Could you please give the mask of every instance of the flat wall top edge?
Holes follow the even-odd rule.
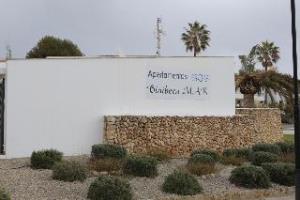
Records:
[[[99,57],[58,57],[38,58],[34,58],[30,59],[20,58],[8,60],[5,62],[24,61],[38,61],[57,60],[91,60],[100,59],[98,60],[105,59],[220,59],[229,58],[233,59],[235,57],[233,56],[200,56],[196,57],[184,56],[166,56],[162,57],[152,56],[133,56],[123,57],[105,56],[101,56]]]

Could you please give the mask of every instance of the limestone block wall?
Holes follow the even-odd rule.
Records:
[[[272,143],[282,140],[282,131],[280,113],[279,109],[249,109],[245,108],[236,110],[236,115],[231,117],[221,117],[205,116],[197,117],[185,116],[187,117],[177,116],[105,116],[105,127],[104,142],[112,144],[118,144],[124,146],[131,153],[148,153],[152,151],[161,151],[166,152],[175,157],[189,155],[192,150],[197,149],[211,149],[221,152],[225,149],[230,148],[235,148],[248,147],[260,142]]]

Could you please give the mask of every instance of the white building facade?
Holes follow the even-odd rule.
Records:
[[[234,67],[234,57],[164,57],[160,58],[61,58],[22,60],[8,60],[6,64],[4,136],[3,142],[4,150],[2,158],[28,157],[35,150],[53,148],[61,151],[66,155],[74,155],[89,154],[93,144],[102,143],[104,131],[103,117],[107,115],[186,116],[231,116],[235,114]]]

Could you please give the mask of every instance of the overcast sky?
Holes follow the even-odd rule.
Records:
[[[186,53],[185,48],[180,38],[188,22],[198,21],[207,25],[211,33],[210,47],[202,55],[216,56],[231,55],[235,56],[248,53],[252,46],[264,40],[274,41],[281,49],[281,59],[277,64],[280,72],[292,72],[291,36],[290,31],[290,9],[289,0],[0,0],[0,58],[4,58],[6,44],[11,46],[13,57],[22,59],[26,54],[37,42],[43,35],[52,35],[69,39],[76,43],[87,56],[106,54],[154,54],[156,45],[154,33],[156,18],[161,16],[163,23],[163,28],[166,33],[162,40],[162,56],[192,55],[192,53]],[[300,28],[300,5],[298,5],[297,23]]]

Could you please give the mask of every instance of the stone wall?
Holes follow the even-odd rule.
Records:
[[[215,117],[209,116],[199,117],[159,116],[105,116],[105,127],[104,142],[112,144],[118,144],[124,146],[131,153],[148,153],[152,151],[161,151],[166,152],[174,156],[188,156],[193,149],[211,149],[221,152],[227,148],[233,148],[248,147],[260,142],[272,143],[282,140],[282,131],[280,113],[279,109],[237,109],[235,116],[229,117]]]

